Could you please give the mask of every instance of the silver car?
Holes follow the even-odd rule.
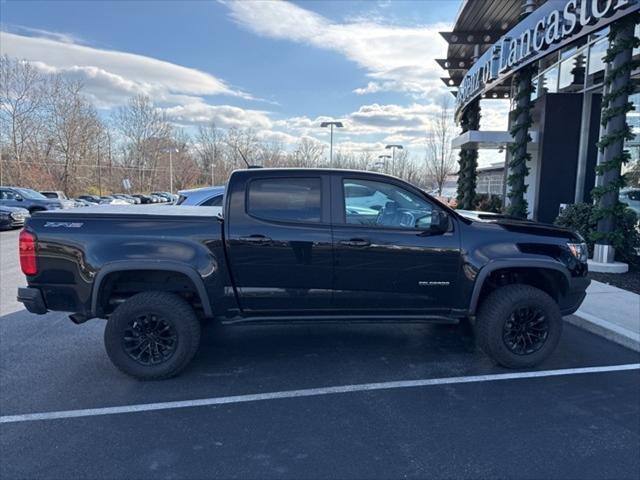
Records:
[[[225,188],[224,186],[214,186],[212,187],[206,187],[195,189],[178,191],[179,197],[176,203],[178,205],[203,206],[222,206]]]

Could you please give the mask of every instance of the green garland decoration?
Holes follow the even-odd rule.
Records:
[[[457,188],[457,208],[464,209],[473,209],[476,195],[477,173],[477,163],[478,153],[477,149],[462,148],[459,153],[459,166]],[[478,130],[480,127],[480,111],[479,100],[475,100],[466,110],[461,119],[462,133],[472,130]]]
[[[526,219],[528,211],[528,203],[524,197],[528,187],[525,183],[525,179],[530,170],[527,164],[531,159],[531,155],[527,151],[527,145],[531,140],[529,129],[532,124],[531,110],[532,76],[531,67],[523,69],[517,73],[514,79],[516,84],[516,92],[513,100],[515,105],[512,115],[514,120],[510,129],[510,133],[515,142],[509,146],[511,158],[508,164],[509,172],[506,182],[509,186],[508,197],[510,201],[506,211],[509,215]]]
[[[617,55],[640,46],[640,38],[633,36],[626,39],[619,38],[620,31],[632,28],[637,24],[640,16],[637,12],[624,17],[611,25],[608,37],[609,41],[609,46],[603,60],[609,66],[604,82],[604,89],[609,92],[603,95],[602,102],[601,125],[606,133],[602,136],[597,144],[600,152],[604,153],[605,149],[621,147],[620,143],[635,138],[626,120],[626,114],[634,108],[633,104],[626,99],[621,105],[612,106],[613,102],[621,97],[626,98],[635,91],[632,82],[628,80],[616,90],[608,91],[614,81],[623,76],[629,77],[630,72],[640,67],[640,61],[632,60],[616,68],[611,67],[613,62]],[[623,233],[615,227],[617,220],[623,216],[626,207],[618,201],[618,191],[625,186],[625,177],[620,175],[621,167],[631,159],[628,151],[622,149],[620,154],[596,166],[596,174],[601,177],[609,173],[613,173],[612,177],[603,185],[595,187],[590,193],[596,204],[592,219],[600,225],[603,221],[613,219],[614,228],[609,231],[596,231],[592,233],[591,238],[595,243],[617,245],[623,242]],[[610,121],[621,116],[625,118],[620,129],[609,131],[608,126]],[[611,203],[611,195],[616,197]]]

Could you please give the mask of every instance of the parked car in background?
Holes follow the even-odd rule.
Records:
[[[77,198],[94,205],[98,205],[102,203],[104,203],[101,198],[101,197],[93,195],[82,195]]]
[[[169,192],[152,192],[152,194],[159,196],[167,200],[165,201],[167,202],[173,202],[177,201],[178,197],[173,194]]]
[[[73,200],[75,201],[78,207],[85,207],[95,205],[97,204],[90,202],[81,198],[74,198]]]
[[[215,206],[222,206],[225,188],[224,186],[213,186],[187,190],[178,191],[179,196],[176,204],[178,205]]]
[[[22,208],[26,209],[31,213],[39,211],[62,209],[66,206],[59,200],[48,198],[36,191],[27,188],[17,187],[3,187],[0,187],[0,205],[5,206]]]
[[[100,197],[101,201],[102,204],[115,205],[129,205],[133,204],[129,201],[109,195],[105,195]]]
[[[135,200],[137,199],[128,197],[127,195],[123,194],[114,194],[110,195],[112,198],[119,199],[124,201],[128,204],[135,204],[140,202]]]
[[[152,194],[148,195],[152,198],[153,203],[164,203],[166,202],[166,198],[158,195]]]
[[[23,227],[26,219],[30,217],[29,211],[23,208],[16,207],[0,206],[0,230],[4,230]]]
[[[78,206],[74,200],[68,198],[64,192],[60,191],[41,191],[40,193],[46,197],[52,199],[57,199],[63,204],[63,208],[74,208]]]
[[[154,202],[153,198],[149,195],[139,194],[133,194],[132,196],[140,200],[140,203],[143,204],[157,203],[158,202]]]
[[[628,208],[632,210],[636,213],[636,215],[640,220],[640,188],[627,188],[620,191],[619,196],[619,202],[627,204]]]

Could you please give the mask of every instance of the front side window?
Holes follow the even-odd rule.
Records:
[[[13,200],[16,198],[14,192],[13,192],[9,190],[1,190],[0,193],[0,199],[5,200]]]
[[[381,182],[352,179],[343,180],[345,219],[346,224],[394,228],[421,229],[427,229],[431,226],[432,214],[434,208],[432,204],[424,199],[404,189],[393,184]]]
[[[18,188],[20,189],[16,189],[24,198],[38,200],[46,200],[46,197],[38,192],[31,189],[25,188]]]
[[[250,182],[248,193],[248,213],[256,217],[269,220],[292,222],[308,222],[317,223],[321,221],[321,178],[267,178],[265,179],[257,179]]]

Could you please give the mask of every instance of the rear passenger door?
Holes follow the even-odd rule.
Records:
[[[329,201],[329,176],[314,171],[289,173],[263,172],[252,170],[248,172],[237,172],[229,183],[227,218],[224,222],[230,267],[236,287],[241,309],[248,314],[285,315],[297,313],[317,313],[331,308],[333,264]]]

